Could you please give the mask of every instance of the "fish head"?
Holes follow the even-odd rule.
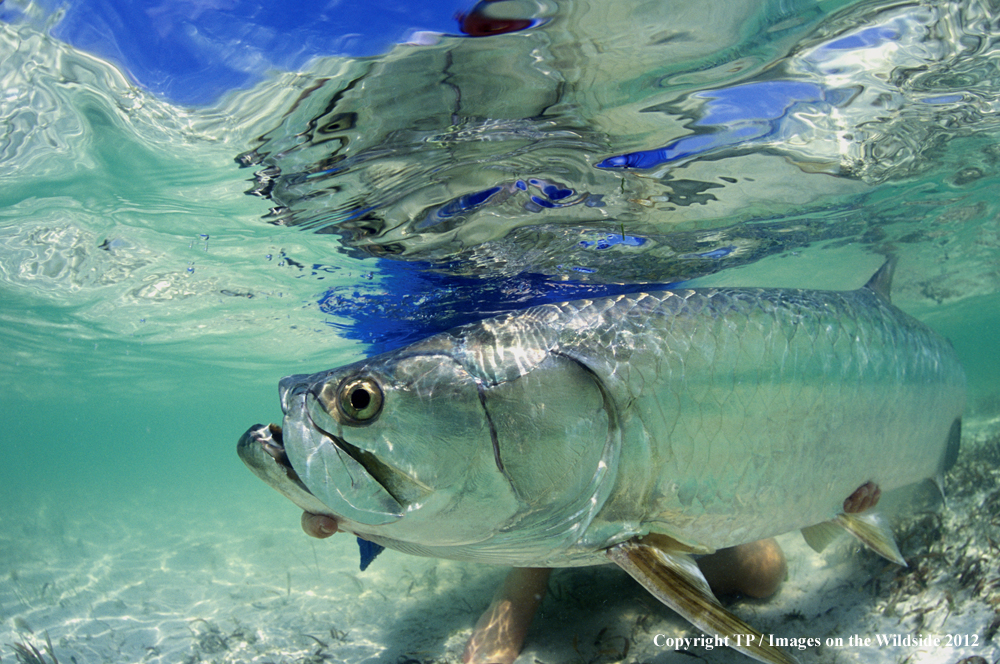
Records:
[[[306,510],[336,517],[341,529],[390,547],[444,557],[521,564],[538,561],[578,538],[608,495],[603,478],[612,469],[612,421],[604,394],[593,376],[572,359],[540,352],[514,369],[483,368],[482,354],[466,341],[442,334],[421,343],[326,372],[285,377],[279,385],[284,416],[280,445],[267,446],[267,432],[246,433],[239,451],[252,470]],[[272,471],[264,474],[250,462],[252,458]]]
[[[279,383],[284,414],[283,441],[288,461],[309,491],[352,531],[361,534],[391,533],[410,539],[425,539],[424,529],[435,530],[434,539],[443,543],[467,542],[469,538],[467,522],[461,518],[463,513],[476,513],[482,518],[492,515],[494,525],[510,515],[511,507],[488,510],[476,500],[488,494],[494,501],[506,492],[502,478],[493,473],[489,426],[475,378],[449,354],[438,349],[422,348],[375,358],[318,374],[288,376]]]

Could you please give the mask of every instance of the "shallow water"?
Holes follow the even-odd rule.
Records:
[[[266,611],[251,619],[253,603],[283,601],[283,629],[297,610],[312,630],[335,603],[351,630],[338,656],[345,661],[454,659],[498,573],[445,562],[439,567],[392,553],[358,576],[353,542],[305,542],[296,509],[249,474],[234,454],[236,439],[252,422],[280,420],[275,387],[280,376],[329,368],[466,320],[534,303],[676,283],[833,288],[857,288],[891,252],[899,257],[893,302],[953,340],[969,374],[968,428],[984,433],[1000,414],[1000,273],[1000,150],[1000,16],[992,3],[736,2],[693,3],[503,2],[488,7],[466,31],[520,27],[488,37],[416,33],[379,56],[347,57],[335,46],[299,50],[232,79],[217,101],[192,82],[156,85],[120,45],[114,65],[63,40],[86,33],[80,11],[53,15],[32,4],[8,9],[0,29],[0,393],[5,422],[5,462],[0,470],[0,645],[51,636],[60,661],[291,661],[311,652],[308,638],[292,647],[267,631]],[[534,632],[540,661],[611,660]],[[386,616],[391,596],[408,598],[380,634],[364,630]],[[440,610],[423,619],[420,587]],[[224,639],[214,642],[206,625],[226,621]],[[445,29],[414,17],[413,29]],[[240,620],[255,640],[234,635]],[[906,649],[879,653],[905,659]]]

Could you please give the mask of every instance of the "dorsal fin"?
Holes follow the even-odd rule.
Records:
[[[864,287],[869,289],[880,295],[891,302],[891,298],[890,294],[893,275],[897,260],[895,256],[889,256],[879,269],[869,280]]]

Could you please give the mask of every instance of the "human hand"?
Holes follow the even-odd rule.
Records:
[[[336,520],[328,516],[303,512],[301,520],[302,527],[306,534],[320,539],[329,537],[338,531],[338,526]]]

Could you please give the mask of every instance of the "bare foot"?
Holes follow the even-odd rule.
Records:
[[[548,580],[552,570],[547,568],[513,568],[508,574],[489,606],[477,623],[463,654],[464,664],[511,664],[518,656],[534,615],[546,592]],[[776,541],[772,538],[725,549],[699,559],[698,564],[714,592],[719,595],[740,593],[757,598],[767,597],[777,591],[787,572],[787,564],[783,553]],[[331,517],[304,512],[301,521],[303,529],[308,535],[318,538],[326,538],[338,532],[337,521]]]
[[[318,538],[326,538],[337,532],[338,528],[336,520],[330,517],[323,515],[312,514],[307,512],[303,512],[301,522],[303,530],[309,535]]]
[[[481,616],[465,649],[462,660],[466,664],[510,664],[517,658],[534,615],[547,589],[547,583],[552,570],[547,568],[512,568],[485,613]]]
[[[716,595],[741,594],[756,598],[763,598],[775,593],[787,574],[787,563],[782,550],[774,539],[770,538],[720,550],[712,554],[698,559],[698,565],[713,591]]]

